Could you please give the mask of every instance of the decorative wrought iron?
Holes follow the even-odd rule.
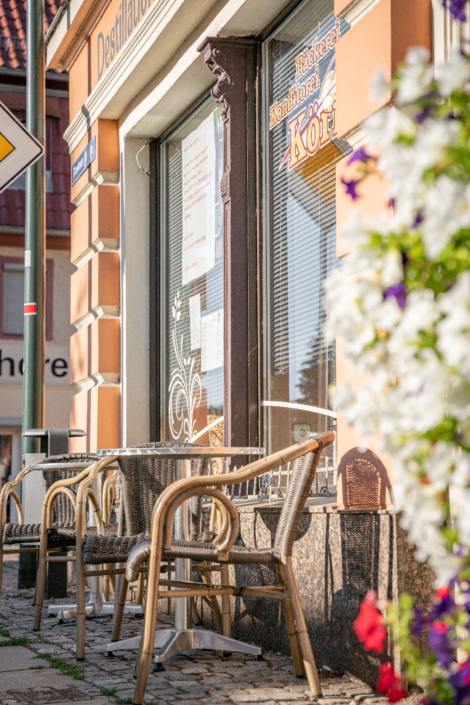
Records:
[[[200,375],[194,371],[195,360],[190,354],[186,358],[183,353],[184,335],[180,336],[179,341],[176,326],[181,317],[181,302],[178,289],[172,308],[172,315],[174,319],[174,327],[172,333],[172,342],[178,366],[172,371],[169,387],[169,425],[172,438],[176,440],[180,439],[186,442],[190,442],[195,434],[195,426],[194,411],[201,403],[202,389]]]

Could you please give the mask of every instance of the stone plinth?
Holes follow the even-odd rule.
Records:
[[[415,596],[419,604],[428,605],[433,592],[433,575],[428,566],[416,561],[413,547],[407,543],[405,531],[399,526],[399,515],[392,510],[337,510],[323,498],[308,500],[295,542],[293,565],[317,664],[348,672],[372,685],[376,685],[380,663],[393,657],[391,645],[387,653],[380,655],[365,651],[357,640],[353,627],[361,602],[368,590],[375,590],[380,597],[397,603],[400,593],[407,592]],[[281,602],[256,598],[232,598],[232,636],[257,644],[269,651],[290,654],[289,642]],[[238,543],[262,548],[273,545],[281,503],[264,504],[244,503],[238,506],[241,524]],[[237,585],[262,585],[276,582],[275,571],[271,566],[238,566],[230,568]],[[204,605],[204,623],[211,624],[210,610]]]

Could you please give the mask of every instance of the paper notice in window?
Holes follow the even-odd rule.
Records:
[[[223,339],[223,309],[202,317],[201,318],[201,372],[206,372],[223,366],[223,354],[224,350]]]
[[[215,266],[216,209],[216,155],[215,132],[215,117],[213,113],[182,141],[183,206],[183,242],[182,265],[182,284],[185,285],[204,274]]]
[[[201,318],[200,295],[199,293],[189,298],[190,328],[190,347],[191,351],[198,350],[201,346]]]

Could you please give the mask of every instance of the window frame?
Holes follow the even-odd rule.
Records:
[[[46,261],[46,340],[50,342],[53,338],[53,267],[54,263],[53,259],[49,258]],[[0,340],[23,340],[24,334],[8,334],[3,332],[3,316],[4,294],[4,267],[5,263],[24,264],[24,259],[19,257],[0,256]]]

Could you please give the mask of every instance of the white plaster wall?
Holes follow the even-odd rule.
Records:
[[[120,225],[121,261],[121,384],[122,443],[125,446],[149,442],[149,248],[149,178],[138,166],[136,156],[140,149],[146,144],[146,140],[130,139],[121,140],[121,221]],[[144,148],[139,157],[141,164],[148,167],[148,146]]]

